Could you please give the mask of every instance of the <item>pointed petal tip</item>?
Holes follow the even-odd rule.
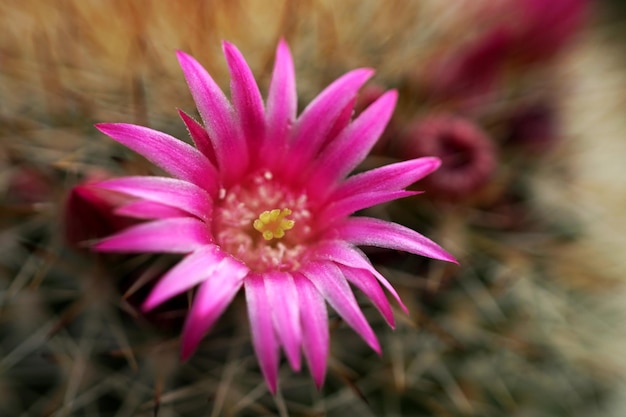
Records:
[[[377,104],[387,109],[392,113],[396,106],[399,94],[397,90],[393,89],[387,91],[374,102],[372,106]],[[390,115],[387,117],[391,117],[391,113]]]
[[[410,312],[404,303],[400,301],[398,301],[399,305],[402,310],[406,315],[410,315]]]
[[[456,265],[460,265],[459,261],[456,258],[446,251],[441,250],[443,251],[442,252],[437,254],[437,256],[428,256],[434,259],[449,262]]]
[[[291,59],[291,52],[288,44],[285,38],[281,37],[278,42],[276,49],[276,55],[283,54],[287,56]]]
[[[121,249],[117,246],[119,246],[119,239],[115,240],[110,237],[117,236],[117,234],[111,235],[98,240],[89,241],[90,247],[92,251],[108,253],[117,253],[128,252],[125,247]],[[114,241],[113,244],[110,242]]]
[[[227,59],[228,60],[232,59],[233,54],[234,55],[240,55],[240,52],[238,48],[232,43],[228,41],[224,40],[222,40],[222,50],[224,54]]]
[[[181,50],[176,50],[175,53],[179,62],[179,63],[183,69],[184,69],[183,65],[186,63],[191,61],[194,62],[195,60],[192,56]]]
[[[437,170],[441,166],[442,162],[439,157],[430,156],[428,157],[421,157],[413,160],[419,162],[426,168],[426,172],[424,172],[421,178],[431,174]]]
[[[197,348],[197,345],[193,345],[188,342],[184,341],[182,343],[180,354],[180,362],[183,363],[187,362],[191,357]]]
[[[97,123],[93,125],[98,130],[106,135],[109,135],[109,133],[114,131],[126,125],[127,124],[121,123]]]
[[[426,255],[429,257],[433,259],[439,260],[452,263],[458,265],[459,265],[459,262],[457,261],[455,257],[454,257],[446,251],[443,251],[440,247],[441,252],[436,254]]]
[[[424,160],[432,164],[433,166],[433,171],[437,169],[441,166],[442,162],[440,158],[438,157],[425,157]]]
[[[375,353],[380,357],[382,357],[382,349],[378,340],[375,336],[370,340],[366,340],[366,342]]]
[[[383,94],[383,96],[387,96],[391,99],[395,101],[397,101],[399,94],[398,90],[396,89],[392,89],[387,91]]]
[[[318,390],[321,390],[324,384],[327,370],[327,365],[325,361],[322,363],[309,363],[309,371],[315,385]]]
[[[375,72],[376,72],[375,69],[367,67],[362,67],[364,68],[359,68],[352,71],[353,72],[358,74],[362,77],[364,78],[364,82],[370,78],[374,76]]]
[[[282,349],[284,353],[288,363],[292,371],[297,373],[301,372],[302,368],[302,362],[299,356],[297,359],[291,357],[284,348]]]
[[[189,55],[185,52],[179,49],[177,49],[176,48],[175,53],[179,59],[182,57],[189,57]]]
[[[144,313],[148,313],[154,309],[157,305],[158,304],[154,302],[153,297],[148,297],[142,304],[140,308],[141,312]]]
[[[285,346],[283,349],[289,365],[294,372],[300,372],[302,367],[301,353],[299,349],[296,351],[287,349]]]
[[[400,298],[400,296],[396,293],[394,299],[395,297],[396,302],[402,311],[402,312],[408,316],[410,315],[409,309],[407,307],[404,303]],[[395,320],[388,324],[394,331],[396,328],[395,318],[392,315],[392,320]],[[389,291],[389,289],[386,290]]]
[[[324,384],[324,376],[320,377],[322,378],[314,378],[314,382],[315,386],[318,391],[322,391],[321,390]]]
[[[447,251],[441,247],[439,247],[436,253],[429,256],[430,258],[447,262],[449,262],[456,265],[460,265],[459,261],[451,254]]]
[[[236,53],[240,53],[239,49],[235,44],[231,42],[226,40],[222,40],[222,49],[225,54],[227,53],[231,53],[235,52]]]
[[[266,383],[269,390],[272,395],[275,396],[277,392],[277,381],[275,380],[271,381],[266,378]]]
[[[401,299],[399,295],[396,292],[396,297],[394,297],[398,305],[403,312],[404,314],[409,315],[411,315],[410,314],[409,310]],[[395,321],[393,326],[391,326],[395,331]]]
[[[197,323],[192,323],[193,320],[190,321],[190,317],[188,315],[183,331],[181,340],[180,355],[180,361],[185,362],[189,360],[197,350],[204,335],[197,332]]]
[[[98,241],[91,241],[83,242],[84,244],[92,250],[98,252],[106,252],[106,248],[102,250],[102,244],[104,240],[105,239],[102,239]]]
[[[372,68],[366,67],[360,67],[362,68],[357,68],[349,71],[333,82],[337,82],[339,80],[351,80],[352,83],[357,84],[361,84],[357,87],[360,88],[364,84],[372,77],[373,77],[376,71]]]

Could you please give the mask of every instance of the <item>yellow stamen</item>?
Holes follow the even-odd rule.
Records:
[[[263,211],[256,220],[254,220],[253,225],[254,229],[260,232],[265,240],[279,239],[285,236],[285,231],[293,228],[295,223],[294,220],[284,218],[293,212],[287,208],[281,209],[274,209],[270,211]]]

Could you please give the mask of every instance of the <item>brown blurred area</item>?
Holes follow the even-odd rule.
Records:
[[[3,2],[0,6],[0,23],[3,29],[0,39],[0,141],[0,161],[23,159],[26,164],[30,163],[85,170],[81,164],[93,154],[111,145],[91,128],[92,123],[103,121],[131,122],[163,129],[168,126],[171,133],[184,133],[176,120],[176,107],[193,112],[193,105],[174,54],[177,48],[193,54],[207,69],[223,88],[228,88],[227,70],[221,52],[221,40],[226,39],[238,45],[247,58],[264,92],[267,85],[276,41],[282,36],[290,42],[296,59],[300,94],[308,100],[336,76],[356,66],[372,66],[388,76],[400,69],[398,64],[414,54],[411,42],[406,42],[416,31],[398,31],[390,38],[387,26],[392,23],[415,29],[423,13],[422,8],[403,1],[378,3],[306,1],[301,2],[191,1],[170,2],[132,1],[69,1],[47,2],[28,0]]]

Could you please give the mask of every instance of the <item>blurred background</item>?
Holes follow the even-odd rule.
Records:
[[[426,0],[180,1],[4,0],[0,8],[0,416],[420,416],[538,416],[626,416],[626,293],[624,289],[626,265],[626,183],[624,179],[626,80],[626,6],[622,1],[560,0]],[[305,368],[299,375],[281,367],[281,390],[275,398],[268,393],[251,349],[243,300],[237,299],[188,363],[178,362],[179,332],[186,310],[187,296],[147,317],[137,310],[147,286],[176,260],[160,256],[95,256],[80,242],[112,232],[125,221],[111,214],[111,201],[89,188],[89,181],[119,175],[156,173],[151,164],[94,130],[96,122],[127,122],[149,126],[188,141],[176,108],[197,114],[173,52],[178,48],[195,56],[227,92],[229,80],[221,49],[222,38],[236,43],[250,64],[263,93],[267,88],[277,41],[283,36],[294,53],[300,106],[304,106],[333,79],[355,67],[373,67],[377,72],[355,105],[355,115],[388,88],[398,88],[401,99],[391,124],[361,169],[425,155],[442,157],[440,170],[416,186],[427,194],[372,209],[367,214],[400,222],[438,241],[461,261],[459,268],[393,251],[369,250],[368,255],[399,291],[412,314],[406,317],[397,309],[398,327],[392,332],[365,300],[361,305],[381,340],[384,354],[378,358],[338,317],[331,315],[331,354],[326,385],[317,392]]]

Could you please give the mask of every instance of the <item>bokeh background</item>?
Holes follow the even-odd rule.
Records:
[[[620,1],[530,0],[250,1],[3,0],[0,7],[0,416],[386,416],[601,416],[626,416],[626,294],[624,288],[626,265],[626,183],[624,179],[626,80],[626,8]],[[178,48],[194,55],[227,92],[229,80],[221,49],[222,38],[237,44],[250,64],[263,92],[267,90],[276,42],[286,38],[295,57],[300,106],[304,105],[336,77],[359,66],[378,70],[354,108],[356,114],[385,89],[398,88],[401,97],[394,119],[362,169],[422,155],[438,155],[445,161],[440,171],[418,186],[425,195],[377,208],[368,213],[413,227],[439,242],[459,258],[461,266],[454,267],[391,251],[367,252],[398,290],[412,313],[406,317],[397,309],[398,327],[392,332],[366,301],[361,303],[383,344],[384,356],[378,357],[335,316],[331,316],[332,346],[326,385],[318,392],[304,369],[299,375],[281,367],[281,390],[275,398],[268,393],[251,349],[243,300],[237,299],[188,363],[178,362],[178,332],[187,307],[187,296],[146,317],[136,308],[152,281],[171,265],[174,258],[149,256],[95,256],[80,241],[115,230],[121,220],[112,216],[107,198],[93,195],[88,182],[116,175],[156,173],[146,161],[95,131],[96,122],[127,122],[149,126],[188,140],[176,110],[196,111],[173,52]]]

